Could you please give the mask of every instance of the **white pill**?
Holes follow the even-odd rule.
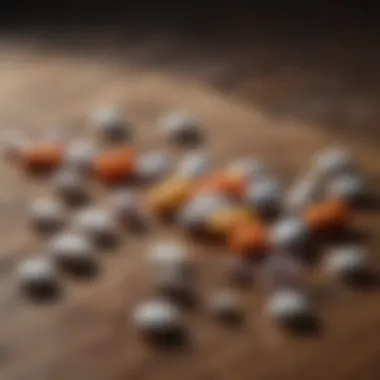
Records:
[[[201,230],[205,228],[208,222],[210,216],[214,213],[232,206],[231,202],[226,198],[221,195],[213,193],[204,193],[206,194],[201,194],[195,197],[187,204],[180,211],[178,215],[178,221],[180,225],[191,230]]]
[[[65,215],[64,209],[62,205],[58,202],[54,200],[47,198],[42,198],[32,201],[28,210],[28,216],[31,222],[38,227],[45,228],[55,228],[59,227],[63,224]]]
[[[135,217],[140,215],[141,209],[141,200],[139,195],[137,191],[133,189],[125,189],[112,194],[109,200],[110,208],[117,219],[128,220]]]
[[[52,240],[50,244],[50,248],[54,257],[60,262],[66,264],[72,264],[77,265],[87,264],[91,263],[94,257],[94,248],[90,240],[80,234],[67,232],[61,234],[57,236]]]
[[[226,171],[230,173],[235,174],[242,176],[247,180],[253,180],[263,179],[269,176],[269,172],[265,165],[261,162],[257,160],[250,158],[244,158],[234,161],[227,166]]]
[[[163,334],[170,332],[180,327],[181,314],[178,308],[174,305],[166,301],[160,300],[152,300],[139,305],[133,313],[133,319],[136,326],[144,333]]]
[[[364,177],[358,174],[346,174],[336,178],[332,180],[329,186],[327,191],[329,196],[333,198],[339,198],[343,199],[348,202],[354,202],[364,198],[368,191],[368,185]]]
[[[279,322],[289,322],[305,317],[309,316],[310,312],[310,303],[306,295],[301,292],[296,290],[285,289],[277,291],[271,295],[267,301],[266,306],[266,312],[269,316],[272,319]]]
[[[17,275],[21,286],[31,288],[37,288],[50,287],[56,285],[57,279],[57,273],[56,268],[52,260],[48,258],[44,257],[39,257],[37,258],[29,259],[21,263],[17,269]]]
[[[163,121],[163,125],[164,131],[170,139],[180,142],[183,142],[198,136],[200,132],[199,128],[199,124],[198,120],[189,114],[182,111],[178,111],[171,114]]]
[[[96,149],[93,143],[89,140],[77,140],[70,143],[66,148],[64,160],[66,165],[70,168],[72,168],[81,172],[87,172],[90,168],[94,157],[96,153]]]
[[[147,181],[151,181],[159,179],[163,177],[169,173],[172,168],[173,163],[169,155],[162,152],[155,152],[151,153],[142,154],[139,158],[137,164],[136,173],[138,178]]]
[[[150,249],[148,253],[148,257],[151,263],[158,269],[168,267],[173,268],[182,268],[187,267],[190,263],[189,254],[186,248],[182,244],[173,243],[167,242],[169,243],[157,243],[153,245]]]
[[[296,182],[290,189],[286,197],[286,205],[289,211],[296,212],[300,211],[307,206],[314,202],[318,200],[318,198],[321,186],[321,182],[319,176],[315,175],[314,173],[310,173],[298,180]]]
[[[279,249],[290,250],[301,248],[305,246],[308,241],[310,237],[310,231],[305,223],[300,219],[296,217],[287,217],[273,225],[270,232],[270,238],[272,243],[275,248]]]
[[[233,316],[240,314],[240,305],[239,300],[237,294],[230,290],[222,290],[212,295],[209,300],[209,304],[210,312],[216,316],[221,318]]]
[[[93,118],[93,122],[95,127],[100,135],[106,140],[117,140],[121,138],[125,138],[128,134],[129,130],[127,121],[126,121],[124,113],[121,109],[108,107],[100,109],[94,113]]]
[[[197,153],[192,153],[185,156],[180,163],[177,169],[177,175],[183,177],[191,179],[200,177],[210,171],[212,167],[209,156],[202,152],[195,152]]]
[[[54,177],[52,185],[56,192],[64,198],[68,200],[75,200],[84,199],[88,197],[88,188],[87,184],[80,174],[77,172],[66,170],[62,170]]]
[[[246,198],[250,206],[260,211],[276,209],[280,206],[282,200],[283,194],[283,188],[277,180],[273,179],[265,179],[254,183],[248,187],[246,194]]]
[[[315,167],[318,173],[324,176],[334,176],[341,173],[349,171],[353,168],[354,162],[352,154],[346,150],[341,148],[332,148],[318,155],[315,160]]]
[[[90,237],[93,238],[101,238],[105,237],[110,238],[115,237],[116,231],[116,225],[114,220],[109,213],[104,210],[100,209],[92,208],[80,211],[76,216],[76,224],[79,229]]]
[[[365,249],[361,247],[353,246],[347,246],[336,249],[327,256],[325,266],[328,273],[332,275],[343,276],[348,276],[353,275],[357,273],[361,273],[367,269],[368,262],[367,253]]]

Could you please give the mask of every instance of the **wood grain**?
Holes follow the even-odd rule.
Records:
[[[187,312],[186,319],[191,344],[184,350],[169,352],[153,350],[141,342],[131,325],[130,313],[136,303],[151,293],[149,272],[143,256],[149,242],[126,233],[125,244],[114,253],[103,252],[99,256],[101,271],[99,277],[87,282],[64,278],[64,295],[57,303],[43,306],[30,303],[19,294],[13,278],[14,269],[19,261],[43,249],[43,243],[34,237],[25,224],[23,207],[28,200],[50,191],[47,183],[28,180],[7,163],[1,161],[0,216],[1,245],[0,250],[0,378],[6,380],[64,380],[179,379],[199,380],[248,379],[377,379],[380,369],[378,358],[380,354],[380,292],[346,289],[320,278],[314,285],[318,294],[322,330],[320,335],[313,337],[289,336],[278,331],[264,319],[261,308],[262,296],[254,287],[241,293],[247,318],[241,329],[230,329],[214,323],[201,309]],[[202,119],[207,137],[207,148],[218,166],[232,158],[249,154],[261,157],[287,182],[295,174],[307,168],[312,154],[330,144],[348,144],[366,171],[374,180],[374,191],[379,189],[378,183],[380,154],[374,145],[348,136],[336,135],[334,130],[321,129],[298,118],[278,118],[237,97],[185,75],[164,73],[155,70],[139,69],[133,64],[119,64],[110,58],[96,60],[73,54],[46,51],[3,43],[0,52],[0,120],[3,130],[18,128],[31,135],[41,134],[54,124],[65,124],[73,135],[87,134],[86,118],[96,107],[106,104],[127,104],[135,131],[135,145],[141,149],[168,149],[178,156],[182,153],[168,146],[156,127],[157,118],[172,108],[187,108]],[[202,300],[209,292],[226,282],[221,273],[223,252],[218,256],[194,243],[194,255],[200,266],[199,296]],[[376,250],[380,247],[380,213],[373,210],[358,214],[355,223],[369,233],[368,243],[374,268],[380,269]],[[160,229],[151,232],[151,241],[175,234],[169,230]]]

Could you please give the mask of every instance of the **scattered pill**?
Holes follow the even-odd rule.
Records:
[[[282,249],[291,251],[300,249],[305,247],[309,240],[311,236],[311,232],[308,227],[306,223],[301,219],[297,217],[287,217],[275,223],[271,229],[270,234],[271,244],[277,249]]]
[[[323,176],[327,176],[331,177],[352,170],[354,163],[353,158],[351,153],[344,149],[340,148],[331,148],[326,151],[318,155],[315,160],[315,167],[318,173]]]
[[[76,224],[80,231],[84,233],[90,238],[96,241],[110,241],[116,239],[116,234],[117,228],[115,222],[111,216],[107,211],[101,209],[93,208],[89,208],[78,212],[76,216]]]
[[[76,140],[68,144],[65,152],[64,161],[65,165],[72,169],[79,171],[81,173],[87,173],[91,168],[91,166],[96,154],[96,149],[93,143],[89,140]]]
[[[102,108],[95,112],[92,119],[95,127],[100,136],[104,139],[113,142],[117,142],[126,138],[129,134],[129,124],[124,113],[121,109],[109,107],[107,108]]]
[[[88,186],[82,176],[77,172],[70,171],[66,169],[58,172],[56,176],[53,178],[53,182],[52,184],[55,191],[65,200],[70,202],[73,201],[81,201],[86,199],[89,197]]]
[[[44,230],[51,230],[56,229],[60,227],[64,224],[65,214],[63,206],[58,202],[52,199],[46,198],[42,198],[32,201],[28,210],[28,216],[32,224],[39,229]]]
[[[306,295],[301,292],[296,290],[283,289],[275,292],[270,296],[267,302],[266,307],[266,311],[270,318],[278,322],[283,323],[294,322],[298,320],[310,316],[310,303]]]
[[[336,178],[332,180],[328,188],[328,197],[335,199],[341,199],[349,203],[353,203],[362,200],[366,196],[368,191],[368,187],[367,183],[365,179],[362,175],[356,174],[345,174]]]
[[[269,177],[269,172],[265,165],[261,162],[257,160],[250,158],[243,158],[238,160],[234,161],[227,166],[226,171],[228,173],[234,174],[242,177],[248,182],[252,180],[261,180],[265,178]]]
[[[21,153],[21,164],[27,171],[34,172],[43,172],[52,171],[58,168],[63,163],[65,149],[61,144],[45,142],[47,143],[42,142],[36,144],[30,145],[23,149]]]
[[[167,175],[170,171],[172,167],[172,161],[168,155],[164,153],[160,152],[141,154],[137,160],[136,167],[136,175],[138,179],[145,181],[154,181],[162,178]]]
[[[326,269],[328,273],[332,275],[339,276],[347,277],[362,273],[366,271],[368,263],[366,250],[364,248],[356,246],[345,246],[343,247],[337,248],[327,256],[326,265]]]
[[[249,205],[253,207],[256,210],[261,213],[265,213],[279,210],[282,201],[283,195],[283,191],[282,187],[279,182],[273,179],[266,179],[253,183],[247,190],[246,195],[246,199]]]
[[[200,138],[200,133],[199,122],[194,117],[187,113],[182,111],[178,111],[171,114],[164,120],[163,125],[164,131],[170,140],[174,141],[178,143],[184,143],[193,142]]]
[[[90,240],[78,233],[65,232],[53,238],[52,242],[50,243],[50,247],[53,256],[60,264],[73,266],[78,267],[88,266],[93,263],[94,257],[94,248]]]
[[[57,285],[58,278],[56,269],[54,263],[49,258],[41,257],[30,259],[23,262],[18,266],[17,270],[17,274],[21,287],[32,290],[41,290],[50,289]]]
[[[182,160],[179,165],[177,169],[177,176],[182,177],[193,179],[201,177],[210,172],[212,166],[210,160],[209,156],[203,152],[197,152],[191,153],[186,155]]]
[[[141,199],[139,193],[134,189],[123,189],[111,195],[109,200],[110,208],[112,212],[116,217],[118,219],[122,221],[133,221],[138,219],[143,218],[141,204]]]
[[[161,300],[152,300],[137,306],[137,307],[133,314],[133,320],[138,329],[147,334],[159,335],[164,334],[168,334],[181,327],[181,314],[178,308],[170,302]]]
[[[30,143],[29,139],[20,132],[13,132],[6,135],[3,139],[2,146],[2,150],[5,157],[11,160],[15,160],[21,157],[24,150],[26,150]]]
[[[148,256],[150,261],[154,267],[159,269],[168,267],[173,268],[177,268],[184,272],[188,269],[191,264],[188,253],[187,248],[180,244],[174,243],[167,242],[169,243],[157,243],[152,246],[149,251]]]

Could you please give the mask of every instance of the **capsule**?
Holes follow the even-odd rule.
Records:
[[[21,151],[21,157],[20,164],[24,167],[26,171],[33,172],[46,172],[55,170],[60,167],[64,159],[65,147],[58,143],[40,142],[42,143],[33,144],[27,147]]]
[[[250,223],[239,226],[233,229],[230,233],[228,239],[230,248],[232,252],[238,255],[242,256],[246,256],[255,259],[261,259],[267,251],[269,247],[269,235],[266,226],[261,223],[257,221],[251,221]]]
[[[96,179],[107,185],[117,185],[132,179],[135,173],[137,158],[137,153],[132,147],[120,147],[107,150],[96,157],[93,164],[93,172]]]
[[[323,202],[317,203],[313,205],[309,206],[309,208],[305,210],[303,214],[303,218],[311,230],[316,233],[322,232],[330,232],[338,230],[343,228],[347,226],[349,219],[349,212],[350,210],[348,205],[346,202],[339,200],[329,200]]]

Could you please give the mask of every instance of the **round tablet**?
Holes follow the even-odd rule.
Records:
[[[41,198],[39,199],[33,200],[29,206],[28,213],[29,218],[32,224],[39,228],[44,229],[55,229],[62,226],[64,222],[65,213],[62,205],[58,202],[54,200],[47,198]]]
[[[75,233],[66,232],[59,235],[54,238],[51,243],[50,246],[53,256],[62,264],[76,265],[80,266],[85,265],[92,263],[94,256],[94,248],[90,241],[85,237],[79,234]]]
[[[282,199],[283,195],[283,191],[282,187],[279,182],[273,179],[265,179],[258,182],[253,183],[247,190],[246,194],[246,198],[248,202],[252,207],[260,212],[264,212],[273,210],[277,210],[280,206]]]
[[[267,301],[266,306],[266,313],[274,320],[280,322],[291,322],[299,319],[305,317],[309,316],[310,312],[310,304],[308,299],[305,294],[299,291],[295,290],[289,290],[285,289],[283,290],[279,290],[272,294]]]
[[[210,160],[208,155],[202,152],[195,152],[197,153],[192,153],[185,156],[180,163],[177,169],[177,173],[179,176],[192,179],[193,178],[198,178],[209,172],[211,169],[211,165]]]
[[[68,144],[66,148],[64,160],[65,165],[82,173],[85,173],[90,170],[93,160],[96,154],[96,149],[93,143],[89,140],[76,140]]]
[[[326,270],[329,274],[337,276],[349,276],[357,274],[362,273],[367,269],[368,262],[366,250],[362,247],[354,246],[344,246],[346,247],[337,248],[327,256],[326,263]]]
[[[309,240],[310,236],[310,231],[306,224],[300,219],[296,217],[287,217],[273,225],[270,232],[270,240],[272,244],[275,248],[287,250],[292,251],[292,250],[304,247]]]
[[[76,224],[78,228],[90,237],[96,239],[113,239],[116,235],[117,227],[113,219],[109,213],[101,209],[90,208],[85,210],[80,211],[76,216]]]
[[[163,177],[169,173],[172,167],[172,161],[168,155],[164,153],[160,152],[141,154],[137,160],[136,169],[136,177],[144,181],[153,181],[159,179]]]
[[[39,257],[37,258],[27,259],[18,266],[17,271],[17,275],[21,286],[26,288],[35,290],[49,288],[56,286],[57,282],[57,272],[53,262],[49,258],[43,257]]]
[[[172,267],[182,268],[187,267],[190,263],[187,249],[181,244],[171,243],[157,243],[152,246],[148,254],[148,257],[151,262],[156,268],[169,267],[174,268]]]
[[[342,148],[331,148],[318,155],[315,160],[315,167],[318,173],[325,176],[334,176],[341,173],[349,171],[353,168],[354,162],[352,154],[346,150]]]
[[[128,128],[128,124],[125,118],[124,112],[120,109],[116,108],[108,107],[106,108],[102,108],[96,111],[93,116],[93,121],[94,125],[101,137],[106,140],[113,141],[118,141],[128,136],[129,131]]]
[[[6,158],[13,160],[19,158],[24,150],[29,146],[30,142],[28,138],[21,133],[12,132],[4,136],[2,144],[2,151]]]
[[[168,137],[170,139],[177,142],[184,143],[192,141],[200,136],[200,132],[199,123],[197,119],[191,115],[182,111],[178,111],[171,114],[166,118],[163,123],[164,131]]]
[[[66,200],[72,201],[77,200],[82,200],[88,198],[88,188],[87,184],[83,178],[76,172],[71,171],[67,170],[61,170],[53,179],[53,187],[60,196]]]
[[[360,200],[364,198],[368,191],[368,185],[364,177],[360,175],[356,174],[347,174],[338,177],[332,180],[328,188],[328,195],[333,198],[338,198],[350,203]]]
[[[179,309],[169,302],[161,300],[152,300],[137,306],[136,310],[134,311],[133,318],[135,324],[142,332],[150,334],[164,334],[169,333],[179,328],[181,316]]]
[[[110,207],[116,217],[123,220],[128,220],[135,217],[139,214],[141,210],[140,205],[140,197],[137,191],[133,189],[123,189],[111,195],[109,202],[110,203]]]

